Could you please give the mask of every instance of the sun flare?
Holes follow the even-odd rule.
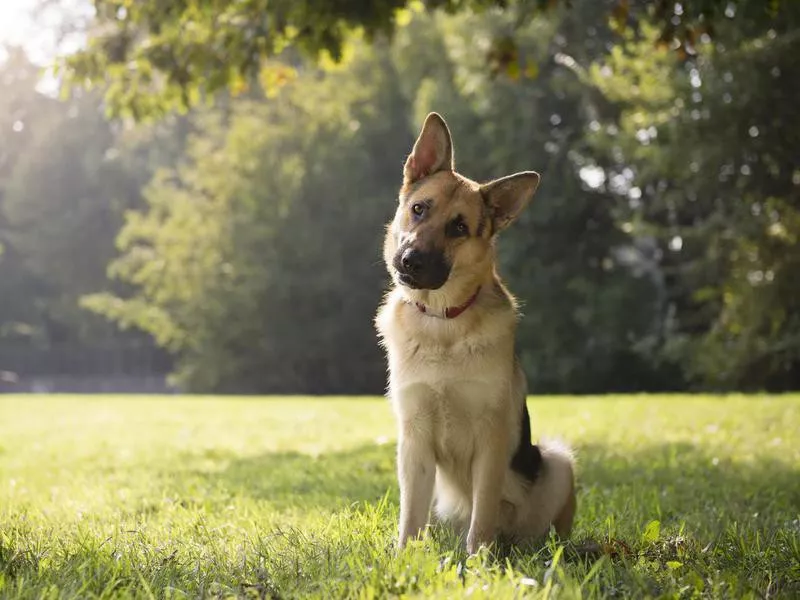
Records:
[[[4,0],[0,5],[0,44],[5,45],[13,45],[22,44],[24,45],[33,27],[31,12],[35,5],[35,0]]]

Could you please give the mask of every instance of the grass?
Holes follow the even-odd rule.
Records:
[[[380,399],[52,397],[0,396],[0,598],[206,597],[283,598],[467,597],[476,598],[559,597],[771,598],[800,596],[800,396],[718,397],[690,396],[531,399],[535,433],[565,436],[579,452],[579,512],[572,543],[561,545],[551,539],[539,547],[499,548],[468,558],[450,530],[438,528],[425,540],[397,555],[394,549],[398,494],[394,472],[394,426],[388,405]]]

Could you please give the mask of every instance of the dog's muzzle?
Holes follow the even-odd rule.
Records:
[[[399,281],[405,286],[416,289],[437,289],[443,286],[449,276],[451,267],[447,262],[442,252],[436,251],[421,251],[409,246],[398,251],[393,260],[393,266],[397,272]]]

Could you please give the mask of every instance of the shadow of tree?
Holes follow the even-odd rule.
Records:
[[[713,528],[714,522],[759,517],[764,521],[787,522],[797,517],[791,511],[800,505],[800,473],[785,463],[754,455],[746,462],[734,462],[725,458],[717,458],[704,449],[688,442],[654,444],[627,452],[601,444],[577,445],[579,502],[578,521],[586,527],[600,526],[610,517],[623,514],[641,520],[683,521],[703,529]],[[294,452],[279,452],[244,458],[230,458],[222,471],[196,473],[225,488],[229,494],[270,501],[276,508],[287,508],[332,510],[358,502],[378,502],[388,491],[390,502],[397,503],[398,495],[395,471],[395,444],[369,444],[341,452],[333,452],[316,457]]]
[[[42,593],[55,583],[77,593],[100,593],[112,584],[119,593],[138,591],[143,579],[151,590],[186,590],[188,595],[268,595],[297,585],[296,564],[306,564],[306,584],[315,585],[319,578],[339,576],[353,565],[348,561],[355,553],[364,564],[371,564],[386,551],[350,523],[358,511],[342,510],[353,503],[377,504],[389,492],[389,503],[398,504],[394,444],[367,445],[315,457],[295,452],[279,452],[243,457],[214,450],[191,454],[181,468],[163,472],[167,495],[183,503],[224,506],[232,496],[268,502],[278,510],[327,511],[340,513],[321,531],[289,528],[258,535],[251,546],[242,545],[241,555],[229,556],[231,540],[214,533],[211,540],[193,528],[166,545],[153,548],[151,539],[128,531],[90,547],[82,543],[40,563],[37,554],[8,541],[0,540],[0,571],[11,581],[33,582]],[[578,534],[602,539],[608,519],[617,519],[615,533],[660,570],[670,561],[687,561],[700,575],[711,577],[721,568],[736,572],[747,569],[750,585],[762,590],[779,590],[791,596],[800,590],[791,575],[800,538],[796,512],[800,502],[800,474],[790,464],[754,453],[746,460],[732,461],[690,443],[657,443],[626,451],[609,444],[587,444],[577,447],[579,462]],[[507,558],[529,570],[546,561],[550,547],[503,547],[500,564]],[[463,547],[449,528],[434,528],[438,546],[463,560]],[[632,589],[641,589],[642,576],[657,590],[656,575],[616,571],[614,577]],[[641,542],[641,525],[655,518],[670,530],[657,541]],[[685,521],[688,532],[678,537],[677,527]],[[586,556],[578,555],[567,560],[582,563]],[[377,514],[383,520],[393,511]],[[735,521],[741,529],[730,530]]]
[[[398,499],[395,470],[395,444],[380,445],[370,444],[345,451],[328,453],[316,457],[296,452],[278,452],[243,458],[230,458],[222,472],[202,472],[198,474],[225,488],[229,494],[268,501],[279,509],[288,508],[332,510],[358,502],[377,502],[389,492],[389,500],[396,503]]]
[[[724,457],[717,457],[706,449],[689,443],[680,442],[655,444],[629,452],[598,444],[579,447],[579,494],[589,501],[583,503],[594,515],[579,514],[580,520],[596,519],[602,522],[609,516],[625,512],[639,514],[644,518],[674,519],[706,529],[721,520],[760,518],[780,523],[796,517],[793,513],[800,504],[800,473],[785,463],[755,454],[746,461],[733,461]]]

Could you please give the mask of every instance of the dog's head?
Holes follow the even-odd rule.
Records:
[[[400,192],[398,209],[388,229],[384,247],[384,259],[390,274],[396,283],[418,294],[426,290],[439,290],[446,295],[458,295],[462,290],[480,285],[493,273],[493,243],[495,236],[512,222],[531,199],[539,183],[540,176],[533,171],[517,173],[485,184],[479,184],[464,177],[454,171],[453,145],[448,127],[440,115],[431,112],[427,117],[412,151],[405,164],[403,185]]]

